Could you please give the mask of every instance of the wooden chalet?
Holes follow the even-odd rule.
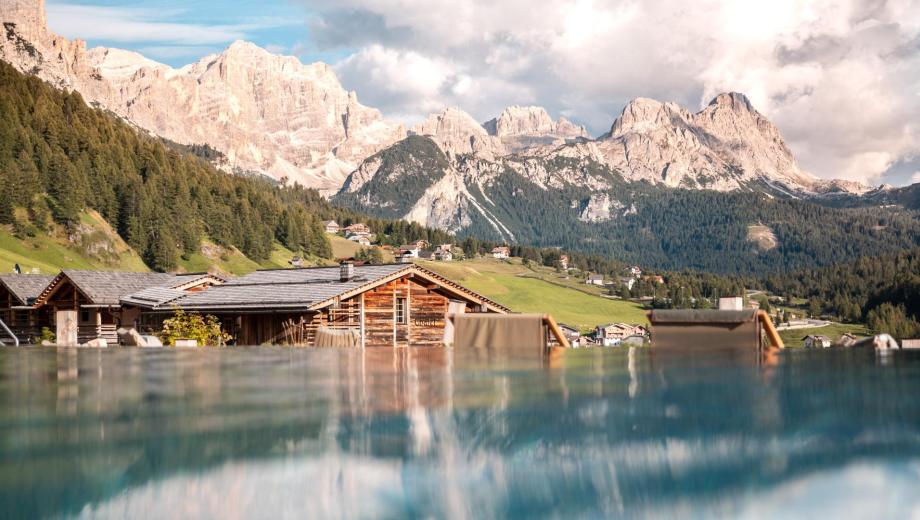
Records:
[[[510,248],[506,246],[500,246],[492,248],[491,253],[492,257],[498,259],[506,259],[510,258]]]
[[[147,273],[65,270],[52,279],[36,299],[35,306],[52,316],[58,345],[73,345],[82,344],[92,339],[101,338],[112,344],[117,341],[116,329],[122,325],[134,326],[138,313],[125,312],[120,301],[125,296],[160,290],[175,291],[185,295],[223,282],[222,278],[205,273],[191,274]]]
[[[331,234],[337,234],[340,230],[340,225],[336,221],[332,220],[326,220],[328,221],[323,221],[324,231]]]
[[[463,313],[508,313],[508,309],[435,273],[413,264],[398,264],[357,266],[347,263],[339,266],[258,271],[194,294],[183,294],[160,291],[144,300],[136,295],[121,299],[126,311],[133,306],[144,316],[168,317],[178,309],[218,316],[225,330],[241,345],[281,344],[316,346],[318,334],[338,330],[356,338],[356,347],[443,346],[448,315]]]
[[[362,235],[366,236],[370,235],[371,231],[368,225],[361,223],[356,223],[348,226],[344,228],[344,232],[345,232],[347,236],[356,235]]]
[[[44,309],[36,306],[36,299],[55,277],[51,275],[29,274],[2,274],[0,278],[0,317],[21,342],[35,342],[40,335],[42,327],[52,327],[52,319],[49,313]]]
[[[641,325],[636,324],[618,323],[613,323],[609,324],[596,326],[594,335],[596,341],[604,346],[614,346],[619,344],[625,339],[632,336],[645,336],[648,332],[647,328]]]

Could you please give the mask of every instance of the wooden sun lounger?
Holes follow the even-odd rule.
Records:
[[[570,348],[569,344],[556,321],[550,315],[528,314],[454,314],[449,317],[454,328],[453,346],[460,348],[506,348],[535,347],[546,348],[549,344],[550,335],[561,347]]]

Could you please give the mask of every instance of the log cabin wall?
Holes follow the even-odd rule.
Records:
[[[365,337],[365,347],[373,347],[442,346],[448,298],[406,276],[364,293]],[[400,304],[405,305],[402,311],[397,308]]]
[[[409,320],[409,343],[416,347],[436,347],[443,346],[445,325],[449,302],[448,298],[414,281],[410,281],[409,285],[411,292],[409,302],[410,313]]]
[[[399,337],[396,324],[396,298],[407,297],[409,292],[406,283],[401,279],[397,279],[368,291],[363,294],[364,299],[365,333],[365,347],[397,347]],[[401,334],[403,343],[407,343],[407,329]]]

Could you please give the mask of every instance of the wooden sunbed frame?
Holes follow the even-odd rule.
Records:
[[[566,348],[570,348],[570,344],[567,339],[563,334],[561,329],[551,315],[545,314],[543,317],[543,323],[547,326],[554,337],[559,343],[562,347]]]
[[[775,327],[774,326],[767,312],[763,310],[759,310],[757,314],[758,319],[759,319],[768,339],[771,341],[771,347],[782,349],[784,348],[784,343]]]

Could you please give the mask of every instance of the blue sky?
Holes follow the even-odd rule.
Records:
[[[310,11],[305,5],[281,0],[262,0],[257,2],[240,0],[212,0],[191,2],[175,0],[148,0],[143,2],[118,0],[48,0],[47,7],[50,28],[55,32],[71,38],[85,39],[89,46],[104,46],[130,49],[140,52],[148,57],[173,66],[180,66],[196,61],[203,56],[220,51],[236,39],[246,39],[279,54],[293,54],[308,62],[320,60],[334,63],[348,53],[348,49],[319,50],[309,44],[309,28]]]

